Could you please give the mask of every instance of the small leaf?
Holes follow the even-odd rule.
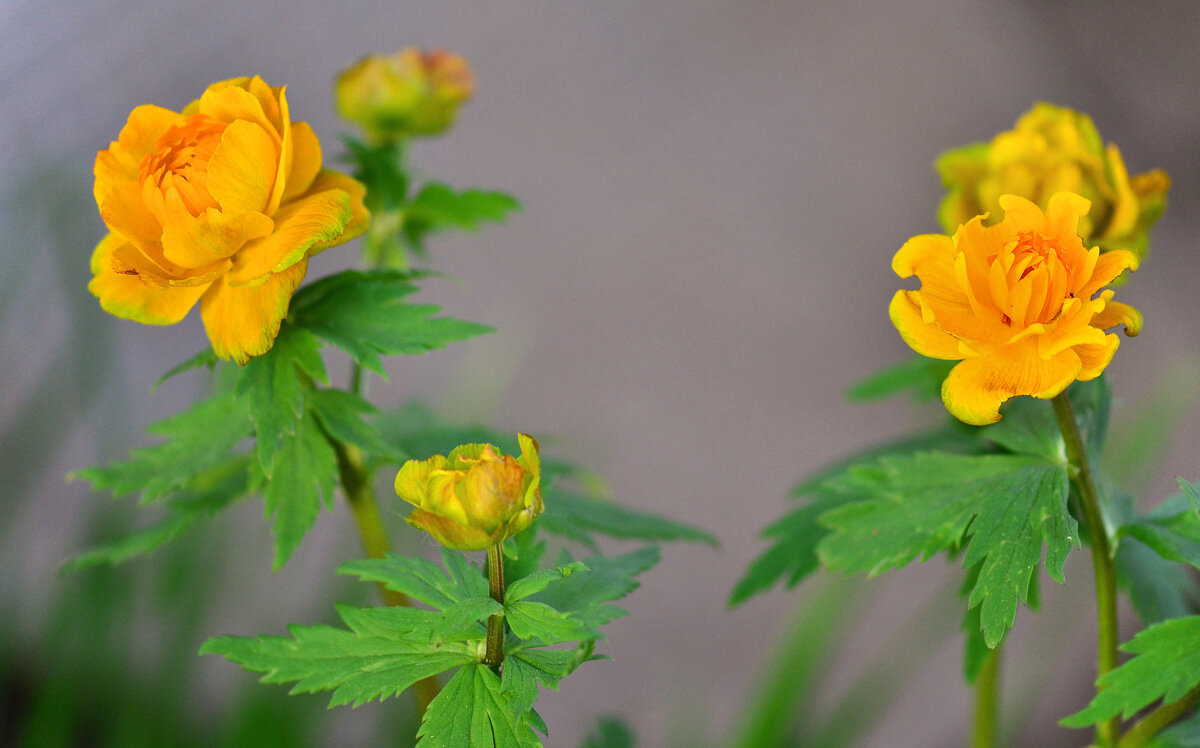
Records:
[[[537,601],[545,603],[555,610],[570,614],[582,624],[594,629],[627,612],[619,607],[605,604],[622,598],[640,586],[636,577],[658,564],[660,556],[659,549],[653,545],[629,553],[610,557],[597,555],[584,559],[585,570],[576,571],[570,577],[547,587],[533,598]]]
[[[281,568],[315,522],[319,513],[322,497],[331,509],[337,471],[337,461],[335,453],[311,414],[306,414],[298,423],[295,435],[285,440],[274,457],[275,475],[267,484],[264,494],[266,516],[275,518],[272,529],[275,538],[274,569]]]
[[[568,614],[556,610],[542,603],[519,601],[505,604],[505,619],[515,635],[523,640],[536,640],[546,644],[554,644],[596,637],[589,628]]]
[[[308,393],[308,401],[325,430],[338,441],[357,446],[369,455],[399,461],[406,459],[404,452],[386,441],[375,427],[363,418],[377,412],[374,406],[358,396],[346,391],[334,389],[317,389]]]
[[[1126,524],[1118,532],[1136,538],[1167,560],[1179,563],[1186,563],[1200,569],[1200,515],[1185,495],[1181,494],[1173,497],[1149,513]]]
[[[367,272],[348,270],[307,285],[293,297],[288,321],[305,328],[346,352],[361,365],[386,377],[380,355],[420,354],[491,331],[487,326],[433,315],[441,310],[436,306],[405,304],[402,300],[416,290],[405,272],[381,270]]]
[[[245,366],[237,387],[238,395],[246,397],[256,433],[256,453],[263,471],[268,478],[272,476],[275,456],[287,440],[294,438],[305,411],[305,392],[310,386],[300,378],[301,372],[321,382],[327,382],[328,378],[319,351],[320,341],[306,329],[284,324],[271,349],[264,355],[252,357]]]
[[[151,387],[150,392],[153,393],[160,386],[170,379],[185,372],[202,367],[211,369],[220,361],[214,350],[209,347],[168,370]]]
[[[1177,477],[1177,482],[1183,494],[1190,502],[1194,510],[1200,513],[1200,483],[1192,483],[1186,480],[1181,477]]]
[[[200,401],[183,412],[147,427],[146,432],[168,438],[162,444],[130,450],[128,461],[103,467],[91,467],[73,473],[70,477],[88,480],[96,490],[109,490],[116,496],[140,491],[142,504],[160,499],[172,492],[186,487],[196,475],[216,466],[224,460],[228,452],[249,434],[251,427],[249,417],[231,394],[223,393],[206,400]]]
[[[382,559],[372,559],[353,561],[342,564],[337,573],[357,576],[362,581],[383,583],[390,589],[441,610],[447,609],[465,600],[488,595],[488,582],[476,566],[473,573],[459,571],[453,577],[430,561],[389,553]],[[460,560],[464,557],[460,554],[455,554]]]
[[[1143,623],[1148,625],[1172,618],[1188,615],[1200,605],[1200,589],[1195,580],[1185,567],[1170,561],[1134,537],[1126,535],[1119,543],[1115,558],[1118,584],[1125,590]]]
[[[610,715],[600,717],[596,725],[589,733],[579,748],[634,748],[636,744],[636,738],[631,728],[618,716]]]
[[[245,637],[230,636],[211,639],[202,646],[200,654],[218,654],[252,671],[264,673],[263,683],[296,683],[291,693],[333,691],[330,706],[351,703],[356,706],[366,702],[399,694],[419,680],[474,661],[474,645],[460,642],[433,642],[403,633],[413,630],[414,619],[434,613],[406,608],[356,608],[340,605],[338,611],[350,630],[324,626],[289,626],[290,637],[275,636]]]
[[[500,678],[484,665],[475,664],[461,667],[431,703],[418,733],[418,748],[463,748],[467,746],[487,746],[491,748],[523,748],[540,745],[530,727],[522,723],[520,716],[503,692]]]
[[[502,192],[473,189],[458,192],[444,184],[431,182],[425,185],[406,208],[403,230],[408,241],[415,249],[423,250],[424,240],[428,235],[449,228],[471,231],[477,231],[483,222],[504,223],[510,213],[521,210],[521,205],[515,198]]]
[[[575,572],[588,570],[586,566],[579,562],[572,562],[550,569],[540,570],[517,580],[507,587],[505,594],[505,603],[518,601],[543,590],[552,583],[570,578]]]
[[[1099,691],[1087,708],[1060,721],[1063,726],[1079,728],[1105,721],[1120,713],[1125,720],[1159,698],[1169,704],[1181,698],[1200,683],[1200,615],[1166,620],[1149,627],[1121,646],[1122,651],[1137,655],[1097,680]]]

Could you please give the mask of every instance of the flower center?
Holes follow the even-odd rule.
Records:
[[[993,259],[989,274],[989,282],[994,300],[1002,313],[1002,321],[1007,325],[1022,328],[1034,323],[1049,323],[1058,316],[1068,295],[1068,288],[1074,287],[1072,269],[1063,261],[1064,249],[1057,239],[1031,231],[1021,232]]]
[[[144,203],[160,222],[165,224],[171,211],[181,208],[194,216],[219,204],[209,193],[207,186],[208,164],[220,143],[226,124],[201,114],[196,114],[171,127],[158,138],[155,150],[144,157],[139,168]]]

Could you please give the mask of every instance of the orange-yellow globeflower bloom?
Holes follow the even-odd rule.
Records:
[[[904,279],[915,275],[921,282],[920,290],[898,290],[890,305],[890,317],[907,344],[923,356],[959,361],[942,385],[942,398],[950,413],[968,424],[983,425],[1000,420],[999,407],[1006,399],[1023,394],[1048,400],[1077,380],[1095,379],[1110,362],[1119,342],[1117,336],[1104,331],[1122,324],[1129,336],[1138,334],[1142,320],[1138,311],[1113,299],[1113,291],[1103,289],[1126,269],[1137,269],[1138,255],[1126,250],[1086,249],[1078,233],[1079,220],[1088,213],[1090,202],[1075,193],[1061,192],[1050,197],[1045,212],[1030,200],[1010,194],[998,198],[1005,215],[996,225],[986,226],[984,214],[960,226],[953,236],[930,234],[910,238],[893,258],[893,270]]]
[[[252,76],[215,83],[180,113],[152,105],[135,107],[117,140],[96,156],[94,191],[100,214],[110,233],[97,246],[90,261],[94,277],[88,286],[107,312],[143,323],[164,325],[179,322],[198,301],[204,325],[216,355],[242,363],[271,349],[293,293],[304,277],[309,256],[363,233],[369,220],[362,184],[338,172],[322,169],[321,147],[308,124],[291,120],[285,90]]]

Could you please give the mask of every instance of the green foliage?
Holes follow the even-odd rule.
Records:
[[[1136,538],[1167,560],[1187,564],[1200,569],[1200,513],[1186,495],[1180,494],[1169,499],[1156,509],[1122,527],[1120,533]]]
[[[1079,545],[1077,524],[1067,511],[1068,478],[1064,466],[1028,457],[1001,455],[967,456],[925,453],[881,458],[875,465],[853,467],[832,483],[835,488],[874,497],[848,504],[823,514],[820,522],[834,531],[818,544],[818,555],[828,568],[873,574],[967,544],[963,566],[982,563],[978,580],[968,597],[968,607],[981,606],[981,625],[987,645],[994,648],[1014,621],[1018,602],[1028,599],[1030,579],[1046,544],[1045,569],[1061,583],[1063,565],[1072,545]]]
[[[1002,410],[1003,418],[997,423],[979,430],[983,437],[1016,454],[1025,454],[1040,457],[1052,462],[1065,462],[1065,453],[1060,429],[1052,407],[1047,402],[1027,397],[1018,397],[1008,401]],[[1107,432],[1112,396],[1105,378],[1102,376],[1087,382],[1077,382],[1066,390],[1090,457],[1094,461],[1099,457]]]
[[[624,609],[607,603],[623,598],[639,586],[636,577],[656,565],[661,557],[657,546],[648,546],[641,549],[617,556],[592,555],[582,561],[582,569],[541,591],[534,599],[560,611],[567,612],[586,626],[594,629],[628,613]],[[569,559],[569,554],[564,551],[564,560]]]
[[[970,453],[980,451],[975,431],[953,426],[890,443],[865,451],[822,470],[793,489],[793,496],[814,496],[809,503],[792,511],[762,531],[761,535],[772,543],[765,553],[750,564],[745,575],[738,583],[731,594],[729,604],[735,606],[768,589],[781,580],[787,588],[793,587],[818,568],[817,545],[829,533],[829,529],[818,522],[818,518],[826,512],[851,501],[871,498],[867,495],[846,491],[840,486],[826,483],[857,464],[866,464],[884,455],[933,450]]]
[[[501,679],[486,666],[477,664],[461,668],[451,679],[433,701],[418,734],[418,748],[458,748],[462,746],[493,746],[497,748],[523,748],[540,745],[527,721],[511,708],[509,700],[502,691]]]
[[[337,573],[356,576],[363,581],[383,583],[387,588],[438,609],[446,609],[467,599],[488,595],[488,583],[482,571],[468,562],[462,554],[442,548],[442,558],[445,570],[427,560],[388,553],[385,558],[353,561],[342,564]]]
[[[146,432],[167,438],[162,444],[131,450],[127,461],[100,467],[84,468],[69,477],[87,480],[96,489],[110,491],[116,496],[140,492],[142,504],[159,500],[191,484],[196,476],[217,466],[226,459],[226,453],[250,433],[251,424],[248,415],[231,393],[221,393],[209,399],[198,402],[183,412],[148,426]]]
[[[261,681],[267,683],[297,682],[291,693],[332,690],[330,706],[350,703],[356,705],[398,694],[419,680],[475,661],[474,646],[464,639],[443,638],[435,642],[423,633],[435,624],[435,613],[409,608],[357,608],[338,605],[338,612],[349,630],[325,626],[289,626],[290,637],[275,636],[245,637],[229,636],[209,639],[200,650],[201,654],[219,654],[251,671],[265,673]]]
[[[417,290],[408,273],[392,270],[361,271],[347,270],[304,286],[292,299],[288,322],[303,327],[349,354],[359,364],[386,378],[381,355],[417,354],[445,347],[448,343],[463,340],[492,330],[487,326],[445,317],[433,317],[441,309],[432,305],[405,304],[403,299]]]
[[[63,565],[64,570],[75,570],[100,565],[116,565],[132,558],[147,554],[179,536],[254,490],[249,454],[229,460],[224,464],[194,476],[189,490],[178,492],[165,501],[166,516],[157,524],[94,547],[73,557]]]
[[[1126,592],[1143,623],[1147,625],[1168,619],[1188,615],[1196,611],[1200,602],[1200,592],[1195,581],[1185,568],[1168,560],[1132,536],[1127,536],[1120,541],[1115,558],[1117,582]]]
[[[338,389],[316,389],[308,393],[308,402],[324,430],[333,438],[345,444],[353,445],[370,455],[390,461],[399,461],[407,458],[404,452],[386,440],[368,419],[377,412],[375,407],[357,395]]]
[[[294,437],[286,440],[274,458],[276,469],[274,477],[267,482],[264,494],[266,516],[274,518],[273,531],[275,542],[274,569],[281,568],[314,524],[319,513],[322,498],[331,509],[337,472],[337,456],[310,411],[306,411],[298,423]]]
[[[305,414],[305,392],[309,386],[300,376],[305,375],[323,383],[328,383],[328,377],[319,351],[320,341],[308,330],[285,324],[281,328],[273,346],[267,353],[251,358],[245,366],[237,387],[238,395],[246,398],[255,430],[256,453],[263,471],[268,478],[272,476],[275,455],[288,443],[296,440],[298,428]]]
[[[510,213],[521,210],[521,204],[513,197],[502,192],[471,189],[459,192],[442,183],[430,182],[424,185],[405,209],[403,229],[405,237],[413,249],[423,251],[426,237],[433,233],[450,228],[476,232],[484,222],[504,223]]]
[[[886,368],[852,385],[845,394],[848,399],[854,401],[869,401],[887,398],[910,390],[914,400],[920,402],[932,400],[939,397],[942,383],[948,375],[950,371],[958,362],[933,359],[922,356],[915,356],[904,362]]]
[[[1149,627],[1120,647],[1135,657],[1097,679],[1099,692],[1087,708],[1060,721],[1066,727],[1083,727],[1107,720],[1119,713],[1126,719],[1159,698],[1166,703],[1175,702],[1200,684],[1200,615],[1166,620]]]
[[[211,371],[219,361],[215,352],[210,346],[195,355],[168,370],[151,386],[151,392],[153,392],[166,381],[186,372],[203,367]]]

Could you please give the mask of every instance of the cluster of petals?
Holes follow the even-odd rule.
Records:
[[[211,345],[218,356],[241,363],[270,349],[286,314],[291,296],[304,277],[309,256],[364,232],[369,219],[362,184],[338,172],[323,169],[319,141],[307,123],[291,121],[285,91],[254,76],[215,83],[180,113],[150,105],[136,107],[116,140],[96,157],[94,195],[108,233],[92,253],[90,290],[106,311],[144,323],[164,325],[179,322],[197,302]]]
[[[436,455],[426,460],[410,460],[402,466],[395,480],[395,489],[398,496],[416,507],[407,518],[408,523],[431,534],[434,538],[447,547],[467,551],[485,550],[526,529],[543,510],[540,486],[539,446],[535,438],[519,433],[520,457],[506,456],[491,444],[468,444],[457,447],[446,456]]]
[[[1142,317],[1134,308],[1113,300],[1113,291],[1104,289],[1125,270],[1136,270],[1138,255],[1122,249],[1102,253],[1098,247],[1086,249],[1078,231],[1079,220],[1089,212],[1089,200],[1070,192],[1053,194],[1045,211],[1025,198],[1009,194],[998,198],[1005,215],[997,224],[988,227],[982,214],[961,225],[953,236],[931,234],[912,237],[895,255],[892,268],[902,278],[916,276],[922,284],[919,290],[898,290],[890,305],[890,317],[906,342],[920,354],[933,358],[959,361],[942,385],[942,398],[950,413],[966,423],[981,425],[998,421],[1000,405],[1011,396],[1027,395],[1045,399],[1054,397],[1075,381],[1096,378],[1110,362],[1120,340],[1106,330],[1124,324],[1127,335],[1137,335]]]

